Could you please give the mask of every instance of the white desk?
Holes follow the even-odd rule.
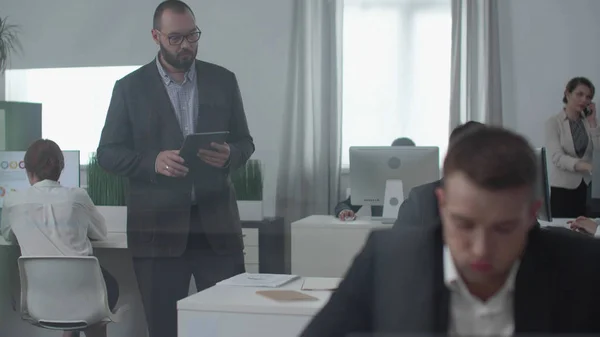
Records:
[[[347,269],[351,264],[355,256],[362,248],[370,232],[375,229],[391,228],[392,224],[383,224],[378,221],[373,221],[368,218],[359,218],[354,221],[342,221],[332,216],[314,215],[291,223],[291,273],[308,277],[343,277]],[[552,222],[540,221],[541,226],[556,226],[567,227],[567,219],[553,219]]]
[[[539,220],[538,221],[542,227],[552,226],[553,227],[562,227],[569,228],[569,224],[568,226],[567,222],[574,219],[566,218],[556,218],[558,219],[554,219],[550,222]]]
[[[290,289],[297,290],[318,298],[317,301],[278,302],[256,294],[256,290],[268,290],[269,288],[222,286],[218,285],[179,301],[177,305],[178,315],[178,337],[234,337],[245,336],[274,337],[294,337],[299,335],[312,318],[324,305],[329,299],[331,292],[327,291],[301,291],[303,279],[299,279],[276,289]]]
[[[362,248],[370,232],[375,229],[391,228],[392,224],[383,224],[379,221],[373,221],[367,218],[359,218],[353,221],[342,221],[332,216],[314,215],[291,223],[291,273],[308,277],[343,277],[347,269],[351,264],[355,256]]]
[[[126,225],[127,219],[127,208],[122,206],[97,206],[100,213],[104,216],[107,227],[107,240],[99,241],[92,241],[93,248],[110,248],[127,249],[127,244]],[[0,236],[0,246],[7,245],[12,245],[12,243],[6,242],[2,236]]]
[[[100,249],[127,249],[127,236],[126,232],[127,214],[127,208],[124,206],[97,206],[100,213],[104,216],[107,227],[107,240],[97,241],[92,241],[92,247]],[[259,255],[259,234],[258,229],[252,228],[243,228],[243,240],[245,248],[244,253],[246,265],[247,272],[258,272]],[[0,246],[13,245],[6,241],[0,235]]]
[[[133,267],[131,254],[127,247],[126,223],[127,215],[127,207],[115,206],[97,206],[106,221],[108,234],[107,240],[91,242],[94,248],[94,254],[99,260],[101,265],[109,271],[118,281],[120,290],[119,306],[123,302],[131,308],[125,313],[122,322],[108,325],[108,335],[118,337],[146,337],[147,333],[144,313],[138,286]],[[11,243],[7,242],[0,235],[0,336],[13,336],[46,337],[57,336],[56,332],[35,327],[21,320],[20,314],[12,310],[10,299],[11,297],[10,278],[19,273],[16,267],[16,259],[19,253],[18,247]],[[257,229],[251,228],[243,228],[246,266],[248,272],[258,272],[258,246],[259,234]],[[193,280],[190,284],[190,293],[195,293],[196,289]]]

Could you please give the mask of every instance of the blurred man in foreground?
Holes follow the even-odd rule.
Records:
[[[370,334],[402,335],[410,333],[429,334],[449,334],[463,336],[509,336],[526,333],[600,333],[600,308],[595,301],[600,294],[600,265],[588,262],[600,254],[600,243],[583,235],[566,236],[557,232],[544,230],[535,225],[535,218],[541,202],[534,199],[534,188],[537,174],[535,155],[532,148],[524,138],[505,129],[486,127],[463,135],[450,147],[444,163],[444,184],[435,191],[439,205],[440,221],[432,225],[397,227],[393,229],[373,232],[329,302],[307,327],[302,336],[346,336]]]

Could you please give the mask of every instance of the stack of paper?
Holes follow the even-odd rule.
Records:
[[[313,290],[317,291],[322,290],[328,291],[329,290],[336,290],[338,286],[342,279],[340,278],[328,278],[314,277],[310,277],[305,279],[302,286],[302,290]]]
[[[243,273],[217,283],[219,285],[235,286],[254,287],[260,287],[275,288],[283,285],[299,277],[296,275],[270,274],[259,274]]]
[[[319,298],[293,290],[262,290],[255,293],[261,295],[268,298],[273,300],[282,302],[301,301],[318,301]]]

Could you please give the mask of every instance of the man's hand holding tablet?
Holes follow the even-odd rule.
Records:
[[[214,149],[199,149],[197,154],[203,161],[212,166],[221,168],[225,166],[229,159],[230,153],[230,149],[229,145],[225,142],[221,144],[213,142],[209,145]]]
[[[197,157],[210,166],[221,168],[227,165],[230,154],[230,148],[226,141],[229,132],[225,131],[221,131],[219,132],[215,132],[191,134],[186,137],[184,144],[180,152],[183,159],[189,161],[193,160],[192,158]]]
[[[155,172],[170,177],[185,177],[189,171],[188,167],[184,165],[185,160],[179,155],[180,151],[178,150],[167,150],[159,153],[156,159],[155,164]]]
[[[229,133],[226,130],[221,132],[197,133],[186,136],[181,150],[168,150],[160,152],[155,161],[155,169],[156,173],[171,177],[184,177],[188,174],[189,170],[185,163],[193,161],[196,157],[211,166],[221,168],[227,165],[230,154],[230,147],[225,141]]]

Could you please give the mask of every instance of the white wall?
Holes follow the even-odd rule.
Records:
[[[544,146],[543,124],[548,117],[559,112],[562,107],[563,92],[568,79],[577,76],[587,76],[600,90],[600,44],[598,40],[600,33],[600,21],[597,16],[600,11],[600,0],[499,0],[501,52],[503,93],[503,106],[505,125],[528,136],[534,146]]]
[[[600,0],[500,0],[499,4],[504,117],[505,125],[527,135],[536,147],[544,145],[542,125],[547,117],[559,111],[564,86],[569,78],[583,74],[600,86],[600,44],[596,42],[600,32],[600,21],[595,15],[600,12]],[[293,0],[189,0],[203,32],[199,53],[201,58],[227,67],[236,73],[239,79],[251,130],[255,138],[257,149],[255,157],[264,160],[266,165],[265,211],[268,216],[274,214],[274,198],[279,152],[281,119],[285,108],[285,97],[290,51]],[[126,65],[147,63],[157,51],[149,36],[152,12],[159,0],[98,1],[56,0],[3,0],[2,15],[10,15],[11,21],[22,26],[22,41],[24,52],[13,60],[11,65],[16,68],[74,66]],[[0,77],[0,100],[4,97],[4,82]]]
[[[281,134],[280,129],[285,103],[285,92],[290,52],[293,0],[187,0],[195,12],[198,24],[203,33],[199,48],[199,58],[225,66],[236,73],[242,93],[251,132],[255,139],[256,151],[254,158],[263,160],[266,164],[265,199],[265,215],[274,215],[274,198]],[[157,49],[150,36],[153,11],[160,0],[115,0],[93,1],[67,0],[3,0],[1,16],[10,16],[10,22],[21,25],[22,33],[23,54],[13,59],[10,65],[14,68],[30,68],[145,64],[155,56]],[[2,81],[0,99],[4,99],[4,81]]]

